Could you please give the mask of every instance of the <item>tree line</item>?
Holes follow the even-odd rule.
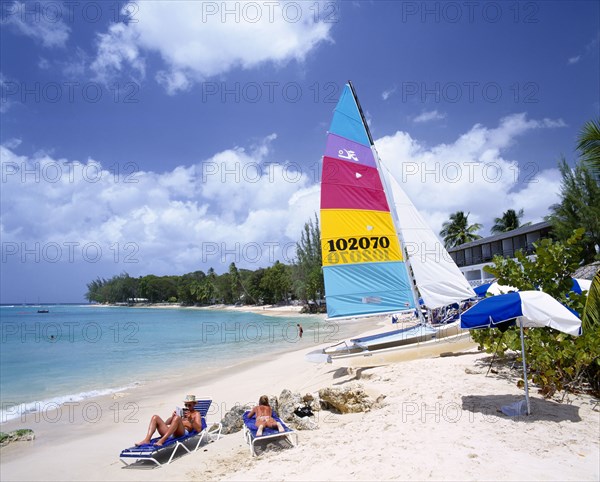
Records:
[[[134,278],[125,272],[108,279],[99,277],[87,284],[86,298],[89,302],[106,303],[128,303],[135,299],[147,299],[149,303],[171,302],[186,305],[237,304],[273,304],[295,300],[302,302],[312,311],[316,311],[324,294],[324,284],[321,269],[321,245],[318,219],[315,215],[315,220],[309,220],[304,226],[300,239],[296,244],[297,258],[294,263],[288,265],[276,261],[273,266],[254,270],[238,269],[234,262],[230,264],[227,272],[218,275],[212,267],[206,273],[200,270],[182,275],[155,276],[151,274]]]

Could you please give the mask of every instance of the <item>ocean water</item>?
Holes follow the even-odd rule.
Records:
[[[314,343],[335,342],[340,340],[337,326],[324,323],[319,317],[276,317],[220,310],[164,309],[62,305],[42,306],[0,306],[0,423],[19,417],[22,413],[36,411],[39,407],[79,400],[121,391],[149,381],[163,378],[184,366],[197,366],[204,370],[231,365],[256,356],[307,347],[307,352]],[[299,341],[296,325],[300,321],[304,330],[303,340]],[[50,313],[37,313],[41,308],[48,309]]]

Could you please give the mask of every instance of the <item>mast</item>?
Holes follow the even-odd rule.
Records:
[[[351,80],[347,81],[357,106],[370,143],[370,146],[372,151],[384,184],[384,190],[390,210],[393,214],[392,219],[396,233],[400,240],[402,252],[409,274],[411,290],[418,319],[424,324],[425,320],[421,311],[414,278],[414,274],[411,267],[409,258],[405,248],[405,242],[402,234],[397,225],[398,213],[396,212],[395,205],[390,198],[390,189],[387,181],[387,177],[384,173],[379,155],[375,147],[372,135],[354,87]]]

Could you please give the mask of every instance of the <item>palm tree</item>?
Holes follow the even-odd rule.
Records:
[[[491,229],[491,232],[495,234],[510,231],[518,228],[521,226],[526,226],[532,223],[528,222],[521,225],[520,219],[524,216],[524,210],[520,209],[518,213],[514,209],[509,209],[503,213],[502,217],[494,219],[494,225]]]
[[[590,168],[597,178],[600,178],[600,117],[599,119],[588,121],[584,126],[579,135],[577,147],[581,152],[581,158]]]
[[[450,215],[449,220],[443,223],[440,233],[444,240],[445,246],[447,249],[482,238],[475,232],[482,228],[481,224],[477,223],[469,225],[468,220],[469,212],[466,216],[463,211],[458,211]]]

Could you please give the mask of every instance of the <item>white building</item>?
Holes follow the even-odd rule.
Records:
[[[483,238],[449,249],[448,252],[471,285],[475,287],[491,281],[494,277],[482,269],[486,266],[491,265],[491,261],[494,255],[498,255],[508,258],[513,258],[517,250],[521,250],[526,254],[533,254],[533,243],[541,239],[550,237],[551,226],[547,221],[521,227],[514,230]]]

